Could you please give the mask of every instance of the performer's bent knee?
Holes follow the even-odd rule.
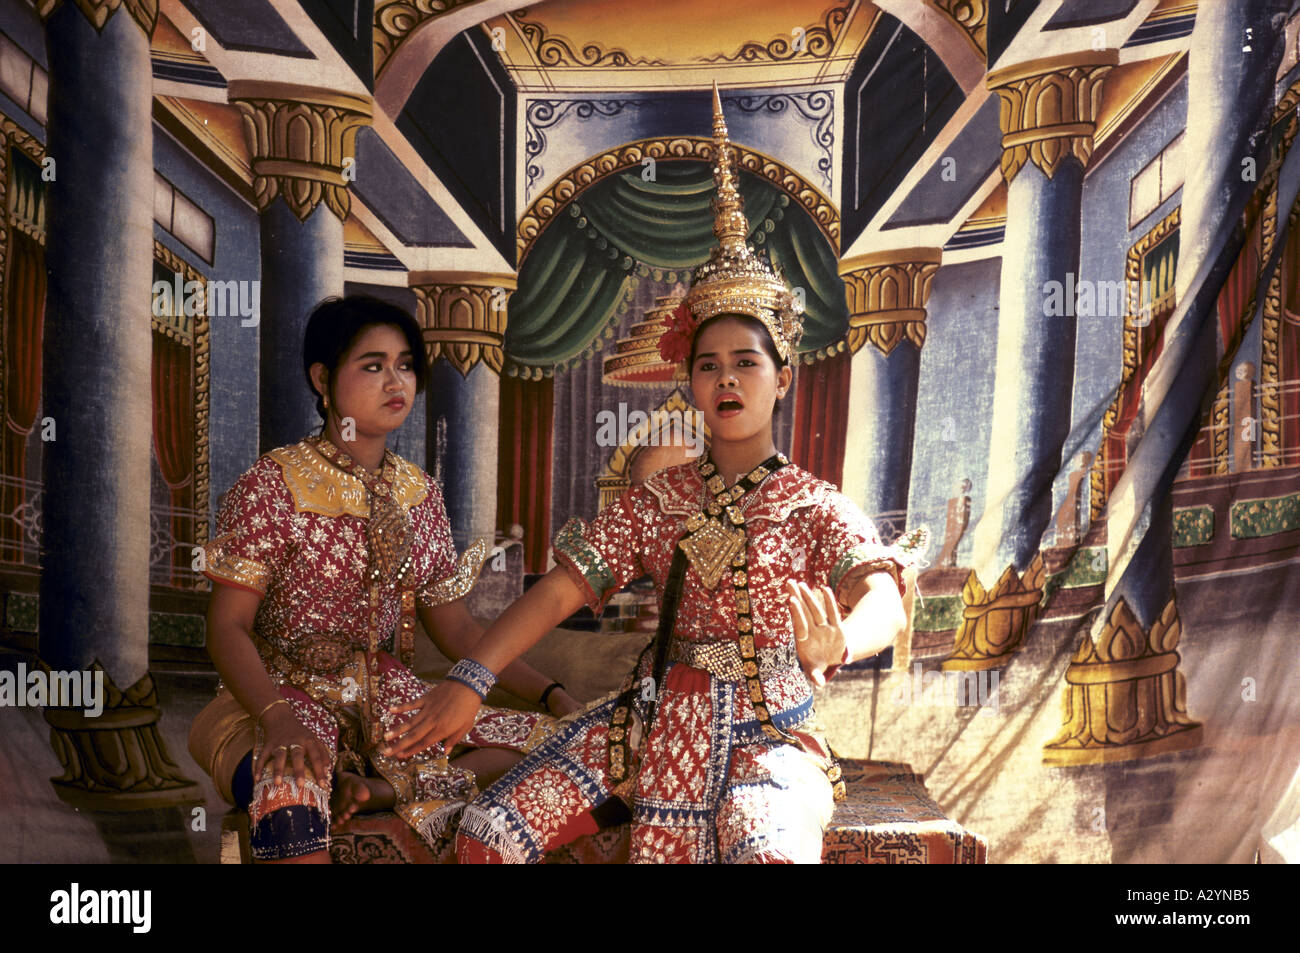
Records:
[[[329,818],[325,813],[316,808],[303,805],[291,805],[278,808],[259,818],[250,831],[250,847],[254,859],[260,861],[275,861],[299,857],[328,849]]]
[[[233,785],[237,804],[248,811],[250,818],[250,847],[254,859],[260,861],[286,860],[328,850],[330,818],[329,797],[330,786],[318,784],[311,777],[300,784],[290,776],[276,784],[273,779],[273,770],[268,764],[261,779],[254,782],[252,776],[252,756],[251,752],[238,766]]]

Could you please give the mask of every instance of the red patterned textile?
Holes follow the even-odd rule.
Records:
[[[829,586],[843,597],[846,581],[864,571],[886,570],[900,582],[904,560],[881,544],[870,521],[834,488],[794,466],[785,466],[737,503],[746,520],[748,595],[759,656],[775,660],[763,675],[763,689],[774,725],[807,740],[802,747],[771,741],[760,729],[754,705],[741,680],[731,681],[681,662],[668,666],[663,686],[646,685],[649,659],[642,671],[641,718],[650,692],[657,692],[659,712],[639,751],[640,769],[632,796],[632,862],[816,862],[833,804],[813,721],[811,685],[795,660],[793,623],[783,595],[787,579]],[[506,860],[534,862],[564,843],[560,835],[574,818],[605,803],[613,793],[605,773],[611,712],[616,701],[610,697],[561,722],[555,734],[468,807],[461,825],[461,838],[478,840]],[[687,519],[711,500],[695,464],[663,469],[603,511],[591,525],[572,520],[555,540],[556,557],[586,590],[594,609],[633,579],[650,574],[662,598],[673,553]],[[692,564],[684,578],[674,634],[677,642],[738,642],[736,594],[730,587],[709,590]]]
[[[841,762],[847,785],[847,799],[838,804],[823,838],[821,861],[825,864],[946,864],[987,862],[987,841],[946,817],[927,793],[920,778],[905,764],[851,760]],[[344,863],[454,863],[454,852],[447,848],[435,853],[392,813],[356,816],[336,831],[331,850],[334,861]],[[546,855],[546,864],[619,864],[629,860],[630,826],[623,825],[581,838]]]
[[[380,757],[359,713],[373,684],[372,706],[389,725],[388,707],[419,698],[429,687],[386,652],[368,652],[368,493],[361,480],[335,466],[307,441],[267,453],[243,474],[222,500],[216,535],[205,550],[206,574],[216,582],[248,589],[264,596],[254,621],[254,641],[270,676],[299,718],[330,750],[344,753],[343,767],[358,771],[368,766],[393,783],[398,796],[398,813],[433,846],[447,836],[473,788],[473,776],[426,754],[403,760]],[[414,528],[411,555],[418,602],[436,607],[466,595],[477,577],[484,550],[475,546],[457,562],[440,490],[423,470],[397,457],[391,495],[406,512]],[[498,747],[527,752],[551,731],[555,719],[536,714],[485,707],[465,743],[472,747]],[[254,831],[260,818],[279,807],[302,804],[328,815],[330,778],[275,784],[268,770],[256,783],[250,814]],[[400,614],[400,589],[390,581],[382,591],[379,610],[381,632],[393,632]]]
[[[822,862],[829,864],[966,864],[987,862],[987,844],[985,839],[946,817],[940,807],[930,798],[921,780],[908,765],[882,762],[849,761],[842,764],[850,797],[839,804],[823,842]]]
[[[1281,264],[1283,289],[1282,294],[1283,309],[1278,348],[1280,356],[1279,389],[1281,397],[1281,444],[1282,466],[1300,464],[1300,235],[1291,230],[1288,235]]]
[[[504,534],[512,523],[522,525],[526,572],[543,573],[547,568],[552,468],[554,382],[552,378],[533,381],[502,375],[500,389],[497,527]]]

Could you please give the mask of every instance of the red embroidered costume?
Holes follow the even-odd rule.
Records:
[[[608,779],[611,719],[618,698],[606,698],[561,722],[556,733],[469,806],[461,823],[462,845],[469,838],[509,861],[535,862],[575,834],[575,820],[619,795],[631,804],[631,862],[738,862],[771,860],[820,861],[822,832],[833,810],[828,753],[813,725],[812,685],[799,666],[785,585],[789,578],[831,587],[841,602],[863,574],[888,570],[900,586],[906,555],[882,545],[870,521],[842,494],[799,468],[789,464],[767,476],[750,493],[734,493],[748,539],[741,557],[748,592],[728,584],[707,588],[694,563],[686,567],[663,686],[648,683],[653,667],[645,657],[637,670],[629,779],[621,788]],[[587,593],[593,610],[631,581],[646,574],[654,578],[661,604],[675,548],[692,516],[700,514],[713,496],[696,464],[663,469],[604,510],[592,524],[571,519],[555,538],[555,556]],[[758,719],[736,648],[749,625],[736,603],[746,598],[762,683],[759,699],[786,741],[770,736]],[[656,691],[658,709],[647,736],[641,738],[648,700]]]
[[[417,699],[430,688],[394,657],[391,634],[411,629],[412,601],[435,607],[466,595],[476,579],[486,550],[482,543],[470,547],[457,562],[441,492],[422,469],[388,451],[384,463],[392,497],[412,523],[410,561],[401,586],[389,579],[373,584],[367,577],[370,492],[362,481],[326,458],[339,452],[321,437],[268,452],[237,480],[220,504],[216,536],[206,548],[206,575],[216,581],[262,594],[252,637],[268,673],[302,724],[311,730],[347,769],[380,774],[394,786],[399,813],[436,849],[446,846],[449,825],[474,791],[473,776],[428,753],[405,759],[385,758],[376,752],[375,726],[392,724],[388,707]],[[331,778],[311,778],[301,787],[289,776],[277,787],[269,764],[255,785],[250,811],[256,852],[258,823],[272,812],[287,807],[311,811],[311,837],[298,825],[299,843],[278,849],[276,856],[291,856],[325,848]],[[485,707],[465,744],[529,751],[556,723],[547,716]],[[378,651],[367,642],[375,630],[384,636]],[[410,654],[404,639],[399,654]]]

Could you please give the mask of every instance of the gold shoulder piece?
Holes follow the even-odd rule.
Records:
[[[392,454],[397,462],[397,471],[393,481],[394,497],[401,505],[409,510],[423,502],[428,493],[425,473],[421,468],[399,456]]]
[[[295,444],[273,450],[268,453],[282,468],[285,480],[292,494],[296,512],[310,511],[329,516],[338,516],[346,513],[364,518],[369,516],[364,483],[334,466],[317,452],[305,440]]]
[[[338,516],[345,513],[363,518],[370,516],[366,489],[361,480],[333,465],[305,441],[273,450],[268,453],[282,468],[286,483],[292,493],[296,512],[308,511],[330,516]],[[427,485],[422,469],[393,453],[397,466],[393,481],[394,499],[408,511],[427,497]]]
[[[470,592],[481,571],[482,564],[490,553],[489,545],[485,539],[479,539],[472,543],[460,556],[452,573],[444,578],[432,581],[421,590],[416,600],[421,604],[431,608],[449,603],[465,596]]]
[[[693,485],[690,481],[697,478],[697,469],[694,464],[686,464],[657,471],[644,482],[643,487],[656,498],[660,510],[664,515],[691,516],[699,511],[698,492],[698,484]]]

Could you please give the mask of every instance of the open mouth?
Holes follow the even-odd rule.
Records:
[[[720,397],[714,406],[720,417],[729,417],[740,413],[744,407],[743,403],[738,397],[730,396]]]

